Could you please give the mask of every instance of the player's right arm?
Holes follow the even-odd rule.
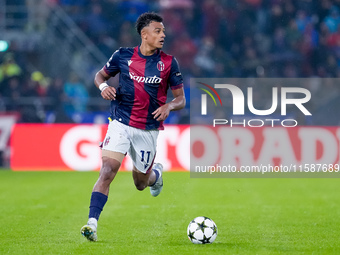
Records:
[[[115,100],[116,98],[116,91],[114,87],[108,85],[107,82],[111,77],[111,76],[107,74],[104,70],[104,68],[103,68],[97,72],[95,76],[94,82],[97,88],[101,90],[101,96],[106,100]]]
[[[116,74],[120,72],[120,64],[119,66],[120,58],[120,49],[114,52],[104,67],[96,73],[95,77],[94,82],[97,88],[101,91],[101,95],[104,99],[109,100],[115,100],[116,98],[116,90],[115,88],[108,85],[107,82],[110,78],[115,76]]]

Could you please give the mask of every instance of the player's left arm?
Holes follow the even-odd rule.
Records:
[[[165,104],[157,109],[152,113],[157,121],[164,121],[169,115],[170,111],[174,111],[179,110],[185,107],[186,101],[183,88],[184,87],[180,88],[172,90],[172,91],[174,98],[172,101]]]

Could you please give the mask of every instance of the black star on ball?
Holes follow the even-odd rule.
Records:
[[[211,228],[213,231],[213,235],[216,234],[217,234],[217,227],[215,225]]]
[[[208,238],[204,235],[202,240],[200,240],[203,244],[210,243],[210,239],[211,237]]]
[[[200,228],[203,233],[204,233],[204,229],[207,228],[207,224],[206,226],[204,221],[201,223],[197,223],[199,230]]]
[[[189,232],[188,237],[191,239],[196,239],[194,236],[194,232],[191,232],[189,229]]]

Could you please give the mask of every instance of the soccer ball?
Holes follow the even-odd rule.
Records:
[[[190,222],[187,229],[187,234],[190,241],[195,244],[200,244],[213,243],[217,236],[217,227],[213,220],[207,217],[202,216],[198,217],[197,217]]]

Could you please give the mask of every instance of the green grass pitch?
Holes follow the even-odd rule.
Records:
[[[97,178],[99,172],[14,172],[0,169],[0,254],[340,254],[339,240],[340,234],[340,179],[192,179],[188,173],[174,172],[164,174],[164,188],[160,196],[155,198],[150,195],[149,190],[139,191],[134,188],[131,172],[120,172],[112,184],[109,199],[99,221],[98,232],[98,242],[91,244],[80,235],[80,228],[86,223],[90,196],[93,185]],[[218,228],[218,235],[214,244],[194,245],[187,239],[186,230],[188,223],[197,216],[207,216],[214,220]]]

